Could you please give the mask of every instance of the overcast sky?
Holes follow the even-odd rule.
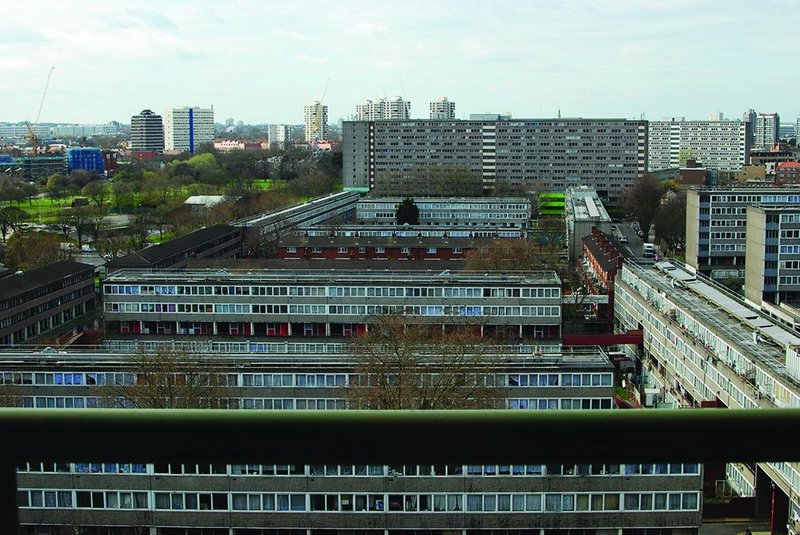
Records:
[[[783,122],[794,122],[800,112],[800,37],[800,0],[625,0],[591,1],[548,0],[358,1],[131,1],[83,0],[76,2],[43,0],[3,5],[0,38],[0,121],[34,120],[50,66],[55,66],[40,122],[130,122],[130,116],[147,107],[159,113],[172,106],[214,106],[217,123],[229,117],[249,123],[303,123],[303,106],[324,96],[331,122],[348,117],[362,100],[401,94],[412,103],[412,117],[427,117],[429,101],[443,95],[456,102],[456,116],[466,119],[470,113],[510,112],[516,117],[567,117],[644,117],[653,120],[668,116],[706,119],[711,111],[722,111],[726,117],[739,118],[746,109],[780,113]]]

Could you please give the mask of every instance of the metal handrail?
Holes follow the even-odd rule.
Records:
[[[779,430],[785,436],[800,435],[800,409],[748,410],[693,409],[646,411],[623,410],[547,411],[477,410],[465,411],[285,411],[173,410],[138,410],[0,409],[0,427],[7,438],[0,467],[0,533],[19,533],[16,500],[16,465],[28,461],[76,461],[113,462],[123,459],[129,462],[332,464],[483,464],[658,462],[792,461],[800,459],[800,452],[792,440],[762,440]]]

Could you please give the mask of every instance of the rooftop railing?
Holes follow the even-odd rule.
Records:
[[[755,462],[800,460],[800,451],[790,437],[800,435],[800,409],[760,410],[714,410],[710,409],[645,411],[623,410],[556,411],[307,411],[139,410],[0,409],[0,428],[5,438],[0,466],[0,533],[18,533],[16,468],[21,462],[39,461],[66,462],[89,459],[98,462],[215,463],[344,464],[487,464],[657,462]],[[778,434],[786,439],[770,440]]]

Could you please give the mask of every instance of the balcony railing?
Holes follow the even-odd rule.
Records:
[[[70,462],[75,460],[174,463],[381,464],[487,464],[657,462],[715,462],[800,461],[800,450],[788,437],[800,435],[800,409],[760,410],[732,410],[710,409],[644,411],[622,410],[564,411],[373,411],[271,412],[208,410],[116,410],[0,409],[0,427],[5,438],[0,466],[0,533],[17,533],[16,465],[28,461]],[[771,440],[778,433],[787,440]]]

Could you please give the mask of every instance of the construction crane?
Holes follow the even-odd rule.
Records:
[[[28,131],[28,137],[30,141],[33,155],[36,155],[38,151],[38,147],[35,128],[38,124],[52,74],[55,68],[53,65],[49,70],[44,88],[36,116],[35,121],[32,126],[28,120],[24,121]]]

